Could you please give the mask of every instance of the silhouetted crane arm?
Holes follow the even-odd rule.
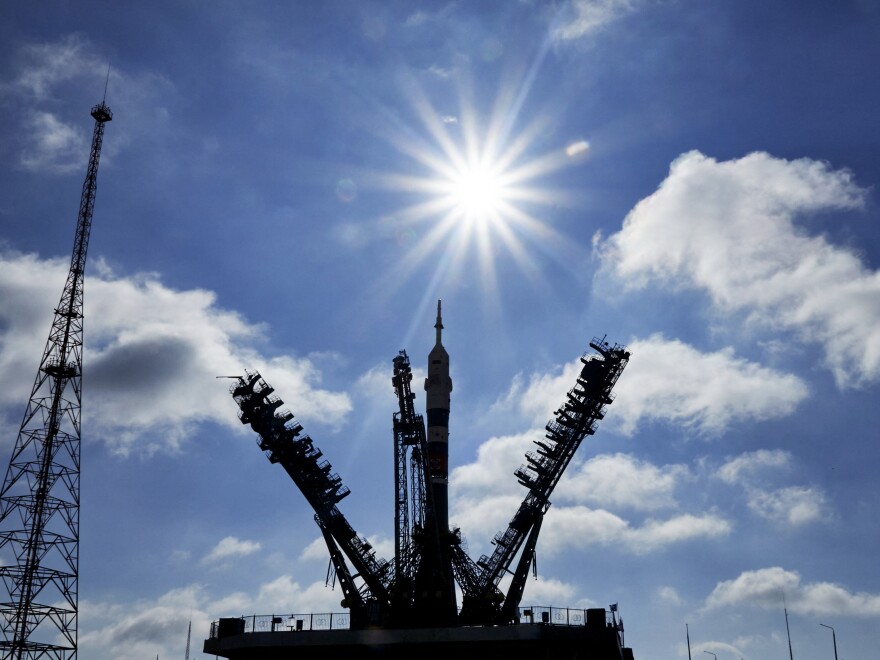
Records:
[[[321,459],[322,453],[304,433],[301,425],[293,421],[293,414],[282,408],[284,401],[273,395],[274,389],[256,372],[247,372],[234,382],[230,390],[240,409],[239,416],[243,424],[249,424],[259,435],[259,445],[272,463],[280,463],[312,507],[326,540],[329,535],[352,564],[358,576],[362,578],[367,588],[357,595],[362,600],[375,600],[380,612],[387,609],[388,601],[387,585],[390,580],[390,564],[384,560],[377,559],[369,543],[358,536],[336,505],[351,492],[342,483],[341,478],[333,472],[329,462]],[[349,602],[354,608],[363,607],[363,602]],[[333,559],[334,549],[328,545]]]
[[[605,406],[612,402],[611,392],[628,361],[630,354],[623,347],[610,345],[603,340],[594,339],[589,345],[598,353],[586,355],[581,359],[583,366],[574,388],[568,392],[565,404],[555,412],[556,418],[546,425],[546,441],[536,442],[538,452],[526,452],[527,463],[514,472],[517,478],[529,491],[505,532],[497,534],[493,540],[495,550],[491,556],[482,556],[476,564],[481,570],[478,590],[464,593],[462,619],[469,622],[494,623],[507,623],[518,606],[525,583],[525,575],[533,558],[539,527],[550,504],[549,498],[583,438],[594,433],[597,421],[604,417]],[[528,536],[530,540],[523,559],[514,575],[512,589],[502,607],[498,584]]]

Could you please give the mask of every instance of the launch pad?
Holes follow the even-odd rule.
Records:
[[[443,346],[441,307],[438,300],[435,345],[429,354],[425,384],[427,421],[415,411],[410,362],[405,350],[394,357],[392,383],[399,410],[394,414],[395,506],[395,556],[389,561],[378,557],[367,539],[358,535],[337,505],[351,493],[317,447],[261,374],[249,371],[235,379],[229,391],[240,408],[239,418],[258,434],[257,443],[272,464],[281,464],[316,513],[314,517],[327,546],[332,569],[327,577],[340,585],[347,614],[224,618],[214,623],[203,651],[229,659],[322,658],[338,653],[347,657],[438,658],[499,658],[525,652],[536,658],[566,658],[598,660],[632,660],[632,651],[624,646],[622,623],[612,611],[519,607],[530,572],[534,570],[538,536],[555,487],[583,439],[594,432],[612,398],[611,392],[631,355],[624,347],[595,338],[590,344],[592,351],[583,355],[580,374],[539,441],[513,475],[528,492],[505,530],[495,535],[493,553],[473,561],[464,550],[461,531],[448,523],[448,429],[452,383],[449,373],[449,356]],[[315,625],[315,617],[330,624]]]
[[[337,657],[356,659],[378,657],[395,659],[444,660],[503,660],[524,655],[535,660],[563,658],[574,660],[634,660],[631,649],[623,647],[618,623],[602,609],[588,610],[571,610],[559,608],[535,608],[538,620],[524,614],[521,624],[510,626],[474,626],[410,629],[327,630],[315,629],[296,632],[294,623],[303,619],[280,617],[263,617],[260,627],[280,618],[286,625],[276,624],[268,629],[254,632],[241,632],[235,628],[251,629],[260,617],[246,617],[242,619],[223,619],[213,625],[211,635],[204,645],[204,652],[233,660],[256,658],[263,660],[279,660],[293,658],[300,660],[325,660]],[[541,613],[547,614],[548,623],[542,620]],[[328,615],[315,615],[327,621]],[[523,607],[522,613],[534,611]]]

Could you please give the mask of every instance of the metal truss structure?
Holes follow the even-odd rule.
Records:
[[[526,453],[526,462],[514,474],[528,492],[505,531],[494,536],[495,552],[474,562],[465,552],[459,528],[445,529],[445,512],[437,511],[444,501],[434,492],[424,418],[415,411],[410,362],[405,350],[394,357],[392,383],[400,409],[393,415],[395,475],[395,556],[392,561],[378,560],[369,544],[359,537],[336,506],[349,492],[308,436],[258,373],[248,372],[236,379],[230,390],[241,411],[239,417],[259,434],[258,443],[272,463],[280,463],[311,505],[330,553],[332,565],[340,581],[351,616],[351,627],[424,628],[464,625],[492,626],[514,624],[529,571],[534,566],[537,541],[544,516],[550,506],[551,494],[584,438],[594,433],[612,399],[611,392],[631,356],[624,347],[610,344],[603,339],[590,342],[593,351],[581,357],[582,369],[573,388],[546,427],[545,439],[536,442],[537,450]],[[499,586],[505,574],[513,575],[505,595]],[[455,582],[462,592],[462,610],[457,613]],[[431,356],[437,359],[441,325],[438,305],[438,341]],[[443,364],[448,378],[448,363]]]
[[[0,552],[7,563],[0,568],[0,578],[4,591],[0,596],[0,625],[3,637],[0,641],[1,658],[52,658],[72,660],[77,654],[80,470],[80,420],[82,385],[83,297],[84,271],[97,187],[97,176],[105,123],[112,120],[111,110],[102,102],[90,111],[95,121],[90,158],[83,186],[70,268],[2,486],[0,493]]]

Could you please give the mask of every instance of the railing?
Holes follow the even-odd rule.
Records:
[[[211,626],[210,639],[217,639],[223,636],[259,632],[296,632],[338,630],[347,630],[350,626],[350,617],[347,611],[342,613],[327,613],[272,615],[255,615],[214,621]],[[545,606],[518,607],[517,624],[524,625],[588,626],[588,610]],[[617,624],[611,612],[605,611],[604,621],[597,622],[590,616],[589,625],[600,625],[606,627],[611,627]]]
[[[543,624],[567,626],[587,626],[587,609],[579,609],[537,606],[518,608],[518,624]],[[615,624],[611,612],[606,611],[603,626],[611,626]],[[593,624],[592,618],[589,623]]]
[[[227,622],[232,622],[229,634],[242,634],[258,632],[273,632],[333,630],[347,630],[350,626],[350,616],[348,612],[341,613],[319,613],[276,615],[255,615],[214,621],[211,626],[211,638],[215,639],[227,634],[223,629]]]

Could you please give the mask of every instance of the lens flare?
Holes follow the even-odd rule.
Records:
[[[557,232],[547,221],[532,214],[554,207],[568,205],[572,199],[568,193],[545,186],[548,176],[562,168],[576,164],[565,142],[535,154],[537,144],[552,133],[552,118],[543,114],[518,129],[518,114],[528,90],[522,87],[502,90],[489,116],[481,117],[471,104],[461,99],[459,112],[455,116],[436,110],[422,93],[419,84],[409,85],[413,106],[422,124],[421,129],[399,121],[388,128],[386,136],[404,158],[401,168],[405,172],[377,174],[372,181],[413,201],[410,205],[392,211],[400,230],[409,232],[405,253],[378,282],[385,295],[391,295],[426,265],[432,270],[424,299],[432,299],[437,289],[475,284],[483,290],[489,309],[500,306],[498,270],[504,260],[511,260],[537,290],[550,292],[542,270],[549,259],[568,271],[585,258],[575,242]],[[586,150],[584,141],[572,148],[579,154]]]

